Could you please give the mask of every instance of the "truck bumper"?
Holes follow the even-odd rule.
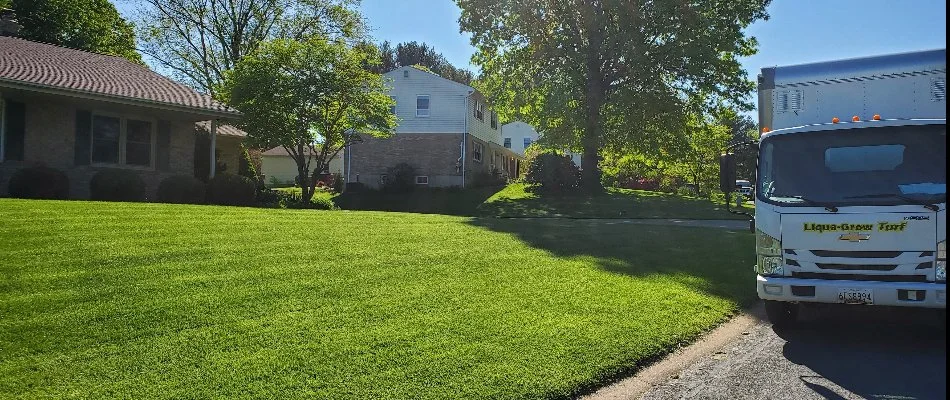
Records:
[[[946,309],[946,283],[905,282],[883,282],[861,281],[804,279],[783,277],[765,277],[757,275],[757,291],[760,298],[766,300],[793,302],[841,303],[838,292],[842,289],[870,290],[872,294],[872,305],[932,308]]]

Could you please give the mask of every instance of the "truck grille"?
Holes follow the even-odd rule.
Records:
[[[891,265],[872,265],[850,264],[840,264],[820,263],[816,263],[816,266],[821,269],[842,270],[857,270],[880,271],[889,271],[893,270],[897,268],[897,264]]]
[[[806,279],[841,280],[866,281],[895,282],[926,282],[928,278],[924,275],[875,275],[853,274],[820,273],[814,272],[793,272],[792,276],[797,278]]]
[[[904,253],[901,251],[844,251],[822,250],[810,250],[814,255],[820,257],[860,258],[896,258]]]

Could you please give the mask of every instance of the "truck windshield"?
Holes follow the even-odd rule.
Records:
[[[757,196],[764,201],[785,206],[812,206],[816,202],[827,206],[914,204],[940,203],[946,201],[946,124],[935,125],[859,128],[778,135],[762,140],[760,153]]]

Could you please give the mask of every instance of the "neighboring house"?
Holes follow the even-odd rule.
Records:
[[[414,67],[406,66],[384,74],[392,87],[390,94],[396,103],[392,110],[398,117],[399,123],[392,138],[379,139],[363,135],[360,142],[348,146],[344,158],[347,182],[359,182],[371,187],[381,186],[389,168],[404,162],[414,166],[417,172],[416,184],[431,186],[469,186],[477,176],[488,174],[493,170],[505,177],[517,177],[518,166],[524,157],[502,146],[500,125],[496,113],[490,109],[487,98],[473,88]]]
[[[214,145],[219,155],[218,163],[228,164],[228,172],[237,172],[240,138],[244,134],[216,127],[220,122],[238,119],[240,112],[124,58],[71,49],[0,35],[0,170],[0,196],[7,195],[9,177],[20,168],[41,164],[64,171],[69,178],[70,198],[89,198],[89,180],[98,171],[108,168],[120,168],[137,171],[146,183],[148,196],[153,196],[160,181],[168,176],[179,174],[195,175],[196,152],[202,151],[209,175],[215,174],[214,163],[210,162],[210,146]],[[217,131],[217,135],[208,135],[203,149],[196,139],[201,128],[196,123],[209,120],[205,125],[207,131]]]
[[[513,121],[502,126],[502,135],[504,147],[510,149],[523,157],[525,153],[526,148],[533,143],[539,140],[540,135],[534,127],[522,121]],[[564,154],[569,155],[576,166],[581,167],[581,155],[570,151],[565,151]]]
[[[265,183],[270,184],[276,180],[282,184],[294,184],[298,175],[296,163],[283,147],[276,147],[261,153],[262,174]],[[330,160],[328,168],[324,173],[329,173],[343,175],[344,173],[343,152],[339,152],[337,156]]]

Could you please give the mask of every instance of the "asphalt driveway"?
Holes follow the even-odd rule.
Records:
[[[760,319],[728,345],[700,358],[686,368],[655,384],[639,398],[648,399],[946,399],[946,349],[945,326],[940,314],[934,310],[886,309],[856,306],[835,306],[830,308],[804,309],[802,315],[803,323],[797,329],[777,331]]]

